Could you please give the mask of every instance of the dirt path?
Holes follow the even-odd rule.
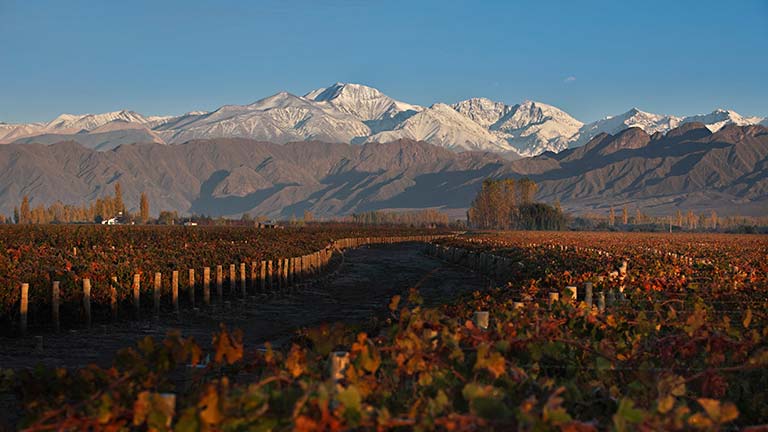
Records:
[[[90,330],[65,331],[60,334],[43,334],[44,344],[42,353],[35,349],[35,334],[24,338],[0,338],[0,368],[25,368],[40,363],[50,366],[77,367],[92,363],[108,366],[117,350],[134,344],[137,340],[146,336],[162,337],[170,330],[179,329],[185,337],[193,336],[204,348],[210,343],[212,333],[217,330],[220,322],[243,330],[245,347],[253,347],[266,341],[279,344],[285,341],[299,328],[329,322],[343,321],[349,323],[365,322],[373,317],[384,313],[392,296],[405,293],[412,287],[418,287],[427,304],[435,304],[448,301],[460,294],[483,288],[487,284],[480,277],[463,269],[452,267],[422,254],[420,244],[401,244],[347,250],[336,275],[321,284],[317,284],[286,294],[254,297],[244,302],[237,301],[213,314],[183,310],[180,320],[164,315],[157,324],[150,321],[124,321],[105,326],[97,324]]]

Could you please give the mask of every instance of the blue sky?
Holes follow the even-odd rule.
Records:
[[[717,1],[548,2],[480,1],[264,1],[260,2],[142,1],[0,1],[0,122],[48,121],[60,113],[100,112],[127,108],[146,114],[178,114],[193,110],[210,110],[225,104],[244,104],[283,90],[298,94],[339,81],[375,86],[392,97],[423,105],[481,96],[513,104],[528,99],[554,104],[586,122],[636,107],[647,111],[684,115],[708,112],[718,107],[734,109],[744,115],[768,116],[768,0],[731,2]]]

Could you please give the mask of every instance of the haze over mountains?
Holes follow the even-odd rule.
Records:
[[[76,115],[64,114],[47,123],[12,124],[0,123],[0,143],[52,143],[70,139],[94,150],[111,150],[123,144],[138,142],[151,142],[163,144],[179,144],[194,139],[245,138],[281,144],[300,141],[318,141],[359,144],[371,142],[387,142],[402,139],[421,141],[456,151],[486,151],[501,154],[511,159],[538,155],[548,151],[557,152],[583,145],[602,132],[615,134],[629,127],[639,127],[648,133],[665,132],[685,123],[700,122],[713,132],[728,124],[743,125],[768,124],[768,120],[757,117],[744,117],[735,112],[719,109],[709,114],[685,117],[647,113],[634,108],[624,113],[586,124],[553,106],[531,100],[512,105],[483,98],[474,98],[452,104],[436,103],[428,108],[396,100],[371,87],[357,84],[337,84],[312,91],[301,97],[282,92],[247,105],[225,105],[212,112],[192,112],[179,116],[147,116],[128,110],[99,114]]]
[[[605,214],[610,206],[638,208],[649,214],[672,214],[678,209],[700,212],[715,210],[722,215],[764,215],[768,204],[768,126],[727,124],[719,129],[711,124],[680,121],[681,125],[666,132],[648,133],[636,126],[611,134],[599,131],[586,145],[513,161],[491,151],[457,152],[427,142],[403,139],[387,143],[351,144],[301,140],[282,144],[239,138],[192,139],[215,125],[237,128],[241,122],[227,122],[227,108],[210,114],[192,114],[178,118],[142,118],[150,131],[166,141],[176,133],[185,133],[182,145],[152,143],[128,144],[102,152],[71,141],[50,145],[19,143],[0,146],[0,213],[9,215],[25,194],[31,197],[33,206],[55,202],[82,203],[111,193],[115,182],[121,182],[128,207],[136,209],[140,192],[147,192],[155,215],[160,209],[199,214],[236,216],[246,212],[274,217],[300,216],[307,209],[322,217],[379,209],[392,210],[438,208],[460,217],[486,177],[530,177],[539,184],[538,199],[548,202],[560,201],[565,209],[579,213],[597,210]],[[318,117],[292,130],[299,135],[308,128],[334,133],[333,124],[344,124],[367,130],[406,115],[410,121],[423,113],[438,111],[448,117],[466,118],[492,136],[494,131],[515,130],[538,112],[535,108],[510,107],[479,101],[482,110],[471,106],[424,108],[378,98],[374,103],[347,104],[328,96],[334,92],[322,90],[303,98],[282,94],[257,102],[250,117],[253,127],[279,124],[277,115],[267,115],[266,106],[282,106],[281,115],[316,113]],[[271,129],[274,137],[286,137],[276,129]],[[670,119],[651,120],[656,126]],[[249,108],[235,107],[230,110],[240,112]],[[458,111],[473,112],[474,119]],[[423,122],[411,121],[414,128]]]

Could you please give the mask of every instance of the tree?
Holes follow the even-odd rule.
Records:
[[[178,215],[176,211],[160,211],[158,218],[158,223],[164,225],[174,225],[177,219],[178,219]]]
[[[20,223],[20,214],[19,209],[16,205],[14,208],[13,217],[15,225]]]
[[[677,211],[677,225],[682,228],[683,224],[683,214],[681,210],[679,208]]]
[[[314,219],[313,213],[310,211],[305,209],[303,217],[305,223],[306,222],[312,222]]]
[[[122,189],[120,182],[116,182],[114,188],[115,192],[114,205],[116,211],[125,214],[125,205],[123,200]]]
[[[625,225],[629,224],[628,223],[628,211],[626,206],[624,206],[622,210],[622,223]]]
[[[20,213],[20,224],[27,224],[31,223],[31,214],[29,198],[26,194],[22,201]]]
[[[609,224],[610,226],[614,226],[615,224],[615,211],[613,207],[611,205],[609,213]]]
[[[715,230],[718,228],[718,218],[717,214],[715,210],[711,210],[710,220],[712,229]]]
[[[149,202],[146,193],[142,191],[140,198],[140,222],[145,225],[149,220],[150,215],[150,211]]]

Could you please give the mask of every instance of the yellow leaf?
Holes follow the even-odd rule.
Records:
[[[748,308],[745,314],[745,317],[742,323],[744,327],[745,328],[749,328],[750,322],[751,324],[752,315],[751,308]]]
[[[133,425],[136,426],[142,425],[145,421],[149,413],[150,409],[150,393],[147,391],[143,391],[138,395],[133,408],[134,415],[133,420]]]
[[[720,402],[717,400],[705,398],[700,398],[696,401],[704,408],[707,413],[709,417],[715,420],[719,419],[720,415]]]
[[[293,344],[286,360],[286,367],[289,372],[292,376],[294,378],[301,376],[305,369],[306,357],[305,353],[297,344]]]
[[[400,295],[396,295],[394,296],[393,296],[389,304],[389,307],[390,311],[394,312],[397,310],[401,297]]]
[[[658,400],[658,413],[665,414],[671,410],[674,406],[676,400],[673,396],[669,395]]]
[[[217,424],[222,420],[222,415],[219,406],[219,397],[218,392],[215,386],[209,384],[207,391],[198,404],[200,419],[207,424]]]

